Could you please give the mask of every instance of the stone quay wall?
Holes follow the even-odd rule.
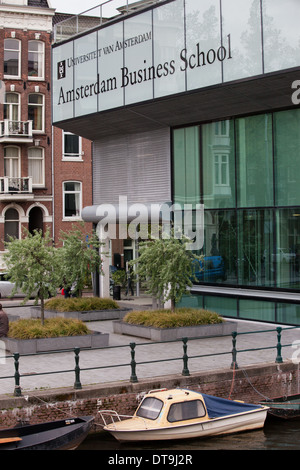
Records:
[[[20,397],[4,395],[0,396],[0,428],[12,427],[21,422],[28,422],[32,424],[78,416],[95,416],[92,432],[102,431],[102,423],[98,411],[102,409],[116,410],[119,414],[132,415],[144,394],[150,390],[164,388],[185,388],[220,397],[241,400],[252,403],[256,403],[267,398],[271,398],[299,393],[299,365],[287,362],[281,364],[270,364],[251,366],[241,369],[229,369],[210,372],[194,373],[189,376],[173,375],[141,380],[137,383],[119,382],[90,386],[86,386],[79,390],[68,388],[53,390],[29,392]]]

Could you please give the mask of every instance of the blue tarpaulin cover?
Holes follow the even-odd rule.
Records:
[[[202,394],[204,399],[208,414],[209,418],[221,417],[222,416],[240,413],[253,410],[262,408],[262,406],[258,405],[239,402],[213,396]]]

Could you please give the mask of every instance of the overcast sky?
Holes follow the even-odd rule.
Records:
[[[56,11],[62,13],[66,13],[77,14],[92,8],[96,7],[106,0],[84,0],[84,2],[81,0],[48,0],[51,7],[56,9]],[[113,0],[102,7],[102,12],[103,16],[111,16],[117,13],[115,8],[126,4],[126,0]],[[133,3],[138,0],[128,0],[128,4]],[[96,14],[96,9],[95,12],[91,12],[91,14]],[[98,7],[98,13],[100,10]]]

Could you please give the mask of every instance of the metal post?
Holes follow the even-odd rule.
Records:
[[[136,343],[130,343],[131,353],[131,371],[130,382],[134,383],[138,382],[138,380],[136,374],[136,368],[135,353],[135,349]]]
[[[184,376],[188,376],[190,375],[188,367],[188,363],[187,346],[188,338],[184,337],[186,338],[182,338],[183,344],[183,366],[182,375]]]
[[[22,396],[20,384],[19,364],[19,357],[20,357],[19,353],[13,353],[14,359],[15,374],[14,375],[15,379],[15,383],[14,396]]]
[[[276,328],[277,332],[277,352],[276,363],[282,363],[283,361],[281,354],[281,347],[282,349],[281,342],[281,334],[282,328],[280,327],[278,327]]]
[[[74,350],[75,354],[75,378],[74,389],[82,389],[82,386],[80,380],[80,375],[79,358],[80,348],[76,347]]]
[[[232,358],[231,369],[238,369],[238,365],[236,361],[237,352],[236,347],[236,342],[237,332],[232,332],[232,346],[233,344],[232,351]]]

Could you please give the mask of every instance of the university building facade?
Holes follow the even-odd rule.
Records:
[[[295,0],[289,0],[283,4],[278,0],[165,0],[120,18],[115,18],[99,27],[54,44],[52,53],[53,69],[53,119],[55,125],[94,141],[93,174],[93,204],[84,208],[82,218],[97,225],[100,233],[103,214],[100,207],[106,204],[117,208],[121,196],[126,198],[128,205],[175,204],[180,207],[204,205],[203,245],[196,252],[204,256],[203,268],[192,289],[192,295],[183,299],[182,304],[208,308],[225,316],[295,325],[300,325],[300,192],[299,164],[300,160],[300,66],[298,17],[300,13],[300,4]]]

